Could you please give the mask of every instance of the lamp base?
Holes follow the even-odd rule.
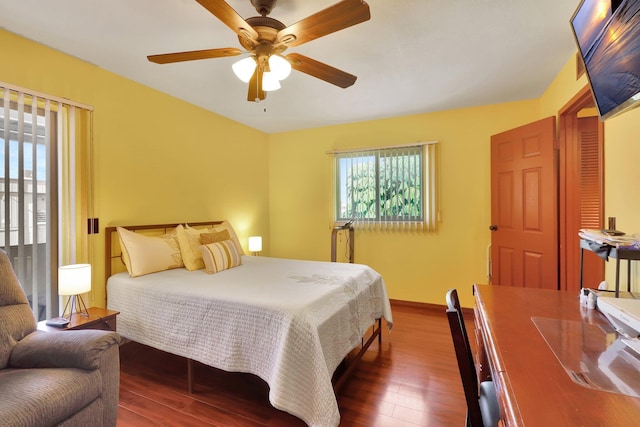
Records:
[[[76,313],[89,318],[88,310],[83,300],[81,295],[71,295],[68,299],[62,314],[63,318],[70,320],[72,315]],[[69,308],[69,312],[67,316],[67,308]]]

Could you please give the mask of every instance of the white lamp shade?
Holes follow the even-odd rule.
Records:
[[[280,89],[281,87],[279,80],[276,78],[272,72],[264,72],[263,75],[262,85],[262,89],[265,91],[274,91]]]
[[[248,241],[248,245],[250,253],[251,252],[261,252],[262,250],[262,237],[260,236],[251,236]]]
[[[73,264],[71,265],[61,266],[58,270],[58,295],[77,295],[91,291],[91,264]]]
[[[253,75],[256,67],[256,62],[253,57],[247,57],[233,64],[232,68],[236,76],[243,82],[248,83]]]
[[[279,80],[283,80],[287,78],[291,72],[291,64],[284,58],[280,56],[276,55],[271,55],[269,59],[269,64],[270,72]]]

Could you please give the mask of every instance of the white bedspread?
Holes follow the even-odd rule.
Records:
[[[338,426],[340,417],[331,379],[337,366],[350,351],[359,345],[364,334],[377,318],[384,317],[388,324],[392,325],[392,315],[384,281],[378,273],[364,265],[243,256],[243,265],[211,275],[199,270],[176,269],[130,279],[127,273],[119,273],[108,279],[108,308],[120,311],[117,330],[123,337],[227,371],[254,373],[267,382],[270,388],[269,399],[273,406],[297,416],[312,426]]]

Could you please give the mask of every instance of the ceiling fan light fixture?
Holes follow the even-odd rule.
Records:
[[[263,73],[262,84],[262,89],[265,91],[274,91],[280,89],[281,87],[279,80],[276,78],[273,72],[265,72]]]
[[[291,64],[284,58],[278,55],[273,54],[269,58],[269,67],[272,74],[279,80],[283,80],[287,78],[291,72]]]
[[[248,83],[253,75],[257,65],[255,59],[252,57],[247,57],[233,64],[232,68],[236,76],[243,82]]]
[[[278,0],[250,0],[260,15],[243,19],[231,6],[228,0],[197,0],[200,4],[236,34],[241,45],[246,51],[244,58],[233,64],[232,68],[239,80],[248,84],[247,100],[251,102],[265,99],[266,92],[280,89],[280,82],[288,77],[294,65],[296,70],[344,89],[354,84],[357,77],[331,66],[296,53],[281,55],[287,48],[298,46],[366,21],[371,18],[368,4],[363,0],[341,0],[334,5],[306,17],[290,26],[268,16]],[[146,56],[149,61],[160,64],[235,56],[244,53],[239,48],[216,48]]]

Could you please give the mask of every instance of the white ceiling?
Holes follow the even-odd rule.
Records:
[[[194,0],[0,0],[0,27],[87,61],[108,70],[267,133],[271,133],[427,112],[498,103],[539,97],[576,49],[568,21],[580,0],[369,0],[371,20],[287,50],[286,54],[297,52],[358,76],[357,82],[346,90],[294,70],[279,91],[269,93],[265,102],[246,102],[247,87],[232,74],[231,66],[240,56],[160,65],[147,62],[146,55],[192,50],[240,46],[236,34]],[[270,16],[289,25],[334,4],[339,0],[279,0]],[[249,0],[226,0],[244,18],[258,15]]]

